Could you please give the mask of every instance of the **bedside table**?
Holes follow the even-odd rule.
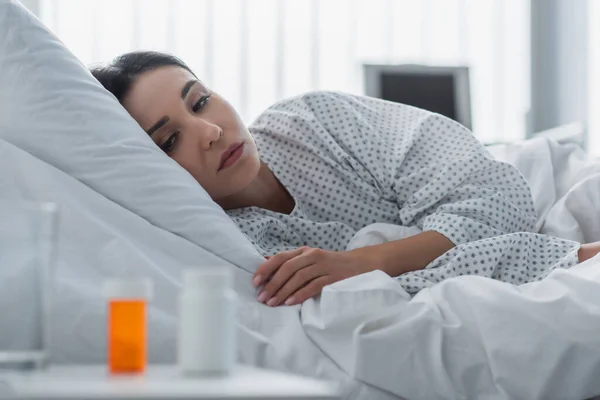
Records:
[[[4,371],[0,372],[0,399],[90,400],[111,400],[120,399],[151,400],[166,399],[206,400],[210,399],[227,400],[267,399],[290,400],[322,400],[339,399],[340,395],[336,384],[284,373],[244,366],[237,366],[230,376],[191,378],[181,376],[176,366],[150,365],[145,375],[135,376],[111,376],[107,374],[106,366],[55,366],[43,371],[22,372]]]

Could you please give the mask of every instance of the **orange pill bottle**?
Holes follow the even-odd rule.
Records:
[[[103,287],[103,292],[107,302],[107,361],[109,373],[114,374],[140,374],[144,372],[147,364],[147,342],[146,305],[152,294],[152,282],[147,279],[113,279],[106,282]]]

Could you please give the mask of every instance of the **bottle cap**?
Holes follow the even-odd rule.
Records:
[[[183,271],[183,288],[191,290],[212,291],[221,291],[231,289],[233,285],[233,275],[230,269],[226,265],[221,267],[212,267],[206,268],[188,269]]]
[[[131,299],[151,299],[153,290],[152,280],[145,278],[134,279],[122,278],[115,278],[104,281],[102,291],[103,295],[108,298]]]

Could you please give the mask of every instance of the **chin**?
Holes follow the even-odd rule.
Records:
[[[255,150],[251,157],[248,157],[248,163],[247,168],[252,170],[255,177],[258,173],[260,169],[261,165],[261,161],[256,150]]]
[[[238,170],[228,183],[228,188],[222,188],[226,190],[221,197],[222,198],[234,196],[250,186],[257,176],[260,170],[261,162],[257,155],[254,157],[248,157],[244,160],[243,165],[238,165]]]
[[[247,180],[248,180],[247,185],[254,180],[258,174],[261,166],[261,161],[256,152],[252,153],[254,154],[249,154],[244,163],[244,164],[240,170],[240,175],[245,175]]]
[[[259,173],[261,164],[259,157],[249,157],[244,164],[240,170],[238,177],[238,181],[236,186],[241,190],[247,187],[255,180]]]

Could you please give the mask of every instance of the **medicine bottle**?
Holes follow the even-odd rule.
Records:
[[[113,374],[138,374],[145,372],[147,357],[147,327],[146,323],[147,303],[152,294],[152,282],[148,279],[113,279],[105,282],[103,292],[107,300],[107,360],[109,372]]]
[[[232,272],[226,267],[217,268],[186,270],[183,274],[183,285],[179,301],[178,363],[182,373],[186,375],[221,375],[229,373],[235,364],[236,356],[235,321],[236,305]]]

